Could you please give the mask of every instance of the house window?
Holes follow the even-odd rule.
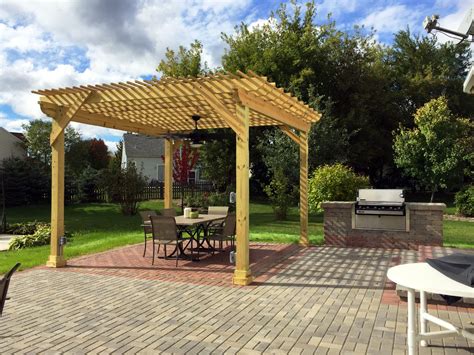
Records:
[[[164,165],[162,165],[158,164],[157,167],[157,179],[159,182],[163,182],[164,180]]]
[[[196,172],[194,170],[190,170],[192,171],[189,171],[188,179],[188,183],[193,184],[196,182]]]

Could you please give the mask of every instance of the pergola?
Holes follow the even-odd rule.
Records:
[[[200,114],[199,129],[231,128],[236,134],[236,236],[237,248],[236,265],[233,278],[233,284],[246,285],[253,281],[249,264],[249,126],[277,126],[299,146],[300,158],[300,244],[308,247],[308,134],[311,124],[319,120],[320,114],[263,77],[250,71],[246,74],[220,73],[210,76],[187,78],[163,78],[159,80],[130,81],[110,84],[92,85],[33,91],[33,93],[41,95],[39,103],[43,112],[53,119],[50,143],[52,148],[51,251],[47,265],[51,267],[62,267],[66,265],[61,238],[64,233],[64,130],[71,121],[154,136],[170,136],[165,141],[165,159],[164,208],[172,208],[172,157],[175,143],[171,137],[173,133],[194,130],[194,123],[190,116]]]

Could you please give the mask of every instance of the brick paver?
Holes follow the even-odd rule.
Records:
[[[134,262],[145,265],[125,268],[126,258],[142,249],[134,246],[71,261],[74,266],[63,271],[40,268],[16,274],[12,280],[10,297],[1,320],[0,335],[0,354],[19,353],[167,353],[314,354],[405,354],[406,306],[404,302],[385,302],[383,297],[386,286],[386,271],[392,264],[420,260],[418,251],[321,247],[304,249],[282,245],[275,246],[259,244],[251,247],[261,252],[254,255],[253,264],[261,278],[253,287],[232,287],[216,281],[220,276],[228,283],[230,275],[224,262],[227,255],[222,254],[222,263],[216,258],[188,265],[184,262],[176,269],[162,259],[154,269],[138,254]],[[471,353],[474,349],[463,338],[448,338],[432,342],[432,346],[420,349],[422,354],[450,354]],[[474,320],[473,308],[437,307],[434,312],[456,324],[467,325]],[[212,283],[194,279],[210,276]],[[93,265],[94,258],[105,265]],[[167,278],[161,274],[174,274]]]

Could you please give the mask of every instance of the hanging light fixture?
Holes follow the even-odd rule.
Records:
[[[198,121],[200,120],[201,116],[197,114],[193,114],[191,118],[192,118],[195,123],[195,128],[191,134],[190,136],[191,140],[190,145],[193,148],[200,148],[203,144],[202,138],[200,133],[198,129]]]

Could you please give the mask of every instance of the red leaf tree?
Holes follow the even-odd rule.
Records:
[[[189,176],[190,171],[193,170],[196,165],[199,158],[199,151],[191,147],[189,141],[183,141],[180,146],[175,149],[173,157],[173,180],[181,184],[181,185],[187,183]]]
[[[181,184],[185,184],[188,180],[190,171],[193,170],[196,165],[199,158],[199,150],[192,148],[188,141],[183,141],[175,148],[173,156],[173,180]],[[163,162],[165,161],[165,157],[162,155]]]
[[[181,207],[184,211],[184,186],[188,181],[190,171],[193,170],[196,165],[199,158],[199,151],[196,149],[191,147],[189,141],[182,141],[178,147],[176,147],[173,156],[173,180],[180,184],[181,194]],[[163,161],[166,159],[162,156]]]

